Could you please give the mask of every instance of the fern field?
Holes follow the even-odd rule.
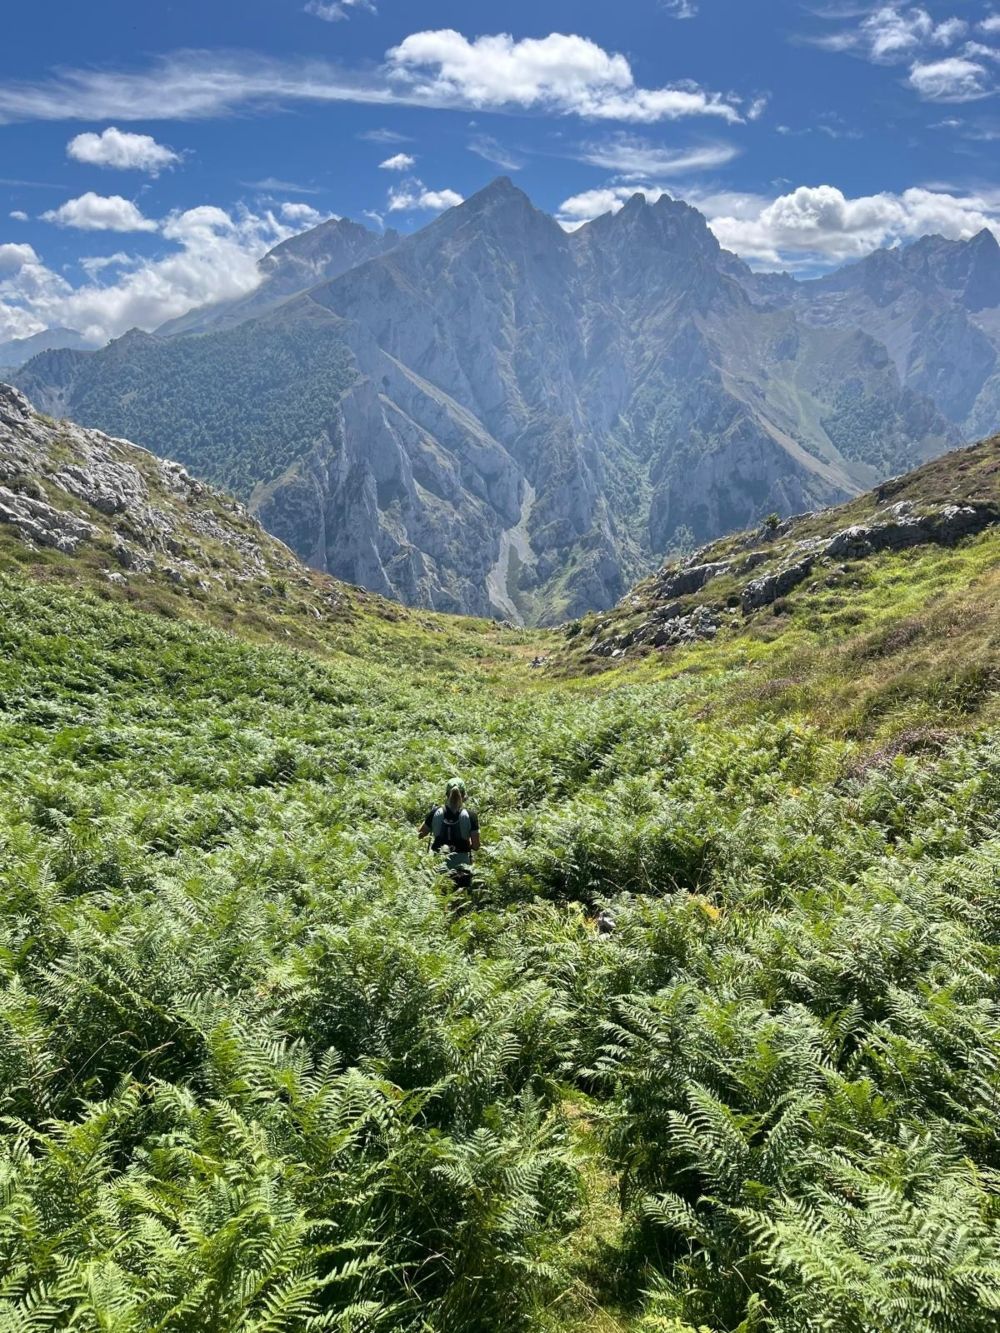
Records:
[[[992,1333],[1000,1324],[1000,737],[983,729],[926,754],[863,767],[851,747],[793,720],[724,725],[677,706],[685,683],[543,684],[520,666],[457,644],[450,665],[418,670],[410,654],[321,658],[257,645],[13,578],[0,580],[0,1117],[0,1331],[456,1333],[543,1330],[585,1333]],[[472,894],[450,892],[414,829],[452,771],[464,775],[482,819],[484,845]],[[614,911],[616,933],[599,937],[592,920],[599,905]]]

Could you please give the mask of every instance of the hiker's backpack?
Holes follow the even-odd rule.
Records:
[[[432,848],[435,852],[447,846],[451,852],[471,853],[471,836],[474,827],[472,817],[464,806],[457,812],[453,812],[444,806],[439,806],[434,809],[431,820]]]

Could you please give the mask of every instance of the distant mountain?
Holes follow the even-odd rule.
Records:
[[[84,349],[89,345],[79,332],[66,328],[54,327],[24,338],[0,342],[0,366],[16,369],[41,352],[60,349]]]
[[[156,338],[134,333],[96,354],[43,353],[22,370],[17,381],[42,407],[140,440],[244,496],[267,527],[316,567],[412,603],[546,623],[611,604],[665,556],[762,519],[839,502],[996,424],[995,365],[1000,333],[995,244],[988,233],[962,244],[931,237],[905,250],[884,251],[814,283],[757,274],[719,245],[700,212],[666,197],[651,205],[641,196],[569,235],[504,177],[412,236],[380,238],[350,224],[327,224],[283,244],[262,261],[263,284],[245,302],[188,315],[187,333]]]
[[[380,235],[349,219],[331,219],[307,231],[291,237],[272,249],[258,262],[261,284],[244,297],[195,309],[162,325],[156,332],[161,336],[222,330],[259,315],[289,297],[322,281],[331,279],[368,259],[392,249],[399,240],[399,234],[391,228]]]

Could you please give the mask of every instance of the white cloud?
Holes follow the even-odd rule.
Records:
[[[494,165],[508,171],[514,171],[521,170],[525,164],[523,158],[507,149],[493,136],[482,134],[477,134],[467,143],[468,150]]]
[[[317,194],[323,192],[317,187],[308,187],[271,176],[253,181],[241,181],[240,183],[250,188],[265,191],[276,191],[284,193],[311,194]]]
[[[325,214],[303,202],[283,202],[280,206],[280,214],[283,220],[296,226],[311,228],[329,219],[331,215]]]
[[[547,37],[516,40],[509,34],[484,35],[471,41],[453,29],[414,32],[386,53],[392,79],[417,103],[494,109],[513,106],[600,119],[646,122],[696,115],[716,116],[732,122],[743,119],[733,98],[686,83],[658,89],[637,88],[628,60],[622,54],[610,53],[589,39],[570,34],[551,33]]]
[[[692,171],[713,169],[724,165],[737,156],[739,149],[724,143],[712,143],[684,149],[669,148],[637,135],[621,132],[602,139],[583,144],[574,155],[578,160],[616,172],[627,180],[648,180],[657,176],[681,174]]]
[[[980,31],[989,34],[995,34],[1000,33],[1000,14],[993,14],[983,19],[978,25]]]
[[[5,243],[0,245],[0,276],[16,273],[27,265],[38,263],[38,257],[31,244],[21,243]]]
[[[685,20],[695,18],[698,12],[698,6],[695,0],[661,0],[661,5],[671,17],[680,20]]]
[[[380,230],[384,230],[384,216],[380,213],[374,210],[364,210],[362,215],[375,223]]]
[[[386,128],[377,128],[361,132],[356,137],[360,140],[387,145],[411,142],[411,137]]]
[[[938,61],[914,64],[910,72],[909,83],[924,100],[955,103],[977,100],[990,94],[989,74],[982,64],[960,57],[949,57]]]
[[[111,268],[119,268],[132,266],[141,262],[138,257],[120,251],[108,256],[83,257],[77,262],[91,278]]]
[[[969,22],[954,16],[937,22],[925,7],[884,3],[872,9],[860,5],[851,10],[819,16],[833,18],[855,18],[864,15],[856,26],[842,28],[830,34],[803,39],[829,50],[853,53],[875,63],[892,64],[913,60],[933,47],[946,49],[962,39],[969,30]]]
[[[1000,234],[1000,201],[983,195],[959,195],[915,187],[898,194],[888,193],[850,198],[835,186],[823,185],[814,187],[804,186],[770,201],[754,195],[690,198],[704,211],[721,244],[748,259],[772,267],[832,263],[861,257],[877,248],[934,232],[951,239],[968,239],[987,226]]]
[[[131,201],[117,195],[101,196],[91,191],[86,193],[42,214],[42,219],[64,227],[71,227],[86,230],[107,230],[119,232],[148,231],[157,231],[157,223],[144,217],[136,205]]]
[[[91,343],[100,343],[134,326],[149,330],[197,305],[240,296],[254,289],[261,281],[257,261],[272,246],[303,229],[304,217],[284,221],[269,210],[258,214],[242,209],[232,213],[209,204],[169,214],[158,226],[169,250],[151,259],[121,255],[111,257],[112,262],[90,261],[87,281],[76,287],[45,266],[31,246],[0,246],[0,337],[24,336],[45,327],[64,326],[79,330]],[[100,279],[110,272],[111,281]]]
[[[67,143],[67,156],[79,162],[108,168],[141,170],[155,176],[163,169],[180,162],[180,155],[148,135],[137,134],[109,127],[100,134],[88,132],[77,135]]]
[[[442,211],[463,203],[463,196],[451,189],[437,190],[428,190],[420,180],[412,179],[389,191],[387,208],[389,212],[406,211]]]
[[[770,94],[761,94],[754,98],[751,102],[746,111],[746,119],[752,122],[758,120],[762,116],[768,105],[770,100]]]
[[[334,22],[344,20],[350,17],[350,10],[359,9],[375,14],[377,10],[373,0],[309,0],[304,7],[305,12],[328,22]]]
[[[379,168],[392,171],[402,171],[411,169],[416,164],[416,158],[404,152],[400,152],[379,163]]]
[[[32,307],[37,303],[44,303],[70,290],[69,284],[46,268],[31,245],[8,243],[0,245],[0,340],[24,337],[40,331],[49,326],[49,321]]]
[[[9,217],[13,220],[21,222],[27,222],[29,219],[29,215],[22,210],[14,210],[9,213]]]
[[[580,36],[556,33],[518,41],[508,34],[479,36],[472,42],[454,30],[414,32],[386,53],[385,64],[373,70],[351,70],[321,59],[275,58],[244,52],[176,51],[138,72],[83,68],[65,69],[42,81],[9,81],[0,85],[0,124],[36,120],[198,119],[231,114],[243,107],[284,105],[298,101],[420,106],[462,110],[518,108],[593,119],[648,123],[690,116],[708,116],[736,123],[742,119],[740,98],[708,90],[688,81],[653,89],[637,87],[627,58]]]
[[[945,47],[950,46],[963,37],[969,29],[967,21],[954,17],[937,24],[932,33],[932,40],[935,44]]]

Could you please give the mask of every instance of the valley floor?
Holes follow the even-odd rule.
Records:
[[[12,569],[0,579],[0,1103],[0,1330],[308,1330],[493,1333],[497,1330],[992,1333],[1000,1316],[1000,889],[1000,735],[994,730],[997,551],[986,537],[955,552],[872,562],[852,603],[802,604],[739,636],[587,680],[527,667],[534,651],[558,657],[564,641],[436,620],[361,621],[320,653],[275,647],[132,609],[118,593],[33,581]],[[452,772],[464,775],[482,819],[484,848],[471,894],[450,893],[414,829]],[[941,610],[974,595],[983,611],[976,634]],[[917,618],[925,628],[889,643],[890,626]],[[595,933],[597,907],[614,911],[614,935]]]

